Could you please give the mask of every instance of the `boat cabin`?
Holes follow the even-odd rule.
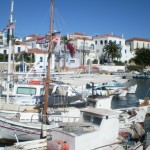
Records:
[[[113,96],[103,96],[95,95],[93,96],[89,96],[86,101],[86,106],[88,106],[96,108],[100,108],[111,109],[111,104]]]
[[[108,149],[112,147],[118,146],[119,145],[114,145],[114,143],[118,142],[119,126],[119,118],[118,120],[119,115],[116,111],[105,109],[97,109],[90,107],[86,107],[88,108],[81,109],[81,115],[80,119],[78,123],[72,123],[74,124],[69,123],[60,125],[60,128],[54,129],[52,131],[52,140],[62,140],[66,141],[69,145],[70,150],[82,150],[101,149],[108,147]]]
[[[10,92],[9,96],[11,97],[18,96],[40,96],[44,94],[44,85],[38,84],[39,85],[35,84],[14,84],[14,87],[10,88]],[[2,96],[6,96],[7,95],[7,91],[4,90],[2,93]]]

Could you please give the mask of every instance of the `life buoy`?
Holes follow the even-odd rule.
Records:
[[[62,140],[56,140],[48,142],[48,150],[69,150],[69,145],[66,141]]]

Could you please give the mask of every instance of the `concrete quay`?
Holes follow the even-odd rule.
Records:
[[[82,86],[82,85],[90,82],[99,83],[109,82],[113,80],[115,80],[121,83],[125,83],[129,80],[128,79],[124,79],[119,75],[102,74],[71,74],[69,75],[59,75],[59,79],[57,80],[61,81],[65,83],[69,83],[74,86],[77,87]]]

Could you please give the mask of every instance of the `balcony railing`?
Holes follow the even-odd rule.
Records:
[[[94,48],[90,46],[78,46],[77,49],[81,50],[85,49],[84,50],[94,51]]]

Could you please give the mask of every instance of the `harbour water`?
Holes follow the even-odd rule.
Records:
[[[112,108],[114,109],[121,108],[138,106],[139,104],[139,99],[144,99],[144,97],[149,97],[150,99],[150,79],[131,79],[126,83],[124,84],[128,86],[128,87],[137,84],[137,89],[135,94],[128,94],[124,97],[116,97],[118,96],[113,97],[112,104]],[[148,114],[145,118],[144,124],[144,128],[146,132],[150,132],[150,117]]]
[[[118,96],[113,97],[112,106],[113,109],[119,108],[130,107],[138,106],[138,103],[139,99],[144,99],[144,97],[150,97],[150,79],[129,79],[131,80],[127,80],[129,81],[124,84],[129,87],[129,86],[133,86],[133,85],[137,84],[137,89],[135,94],[128,94],[124,97],[116,97]]]

